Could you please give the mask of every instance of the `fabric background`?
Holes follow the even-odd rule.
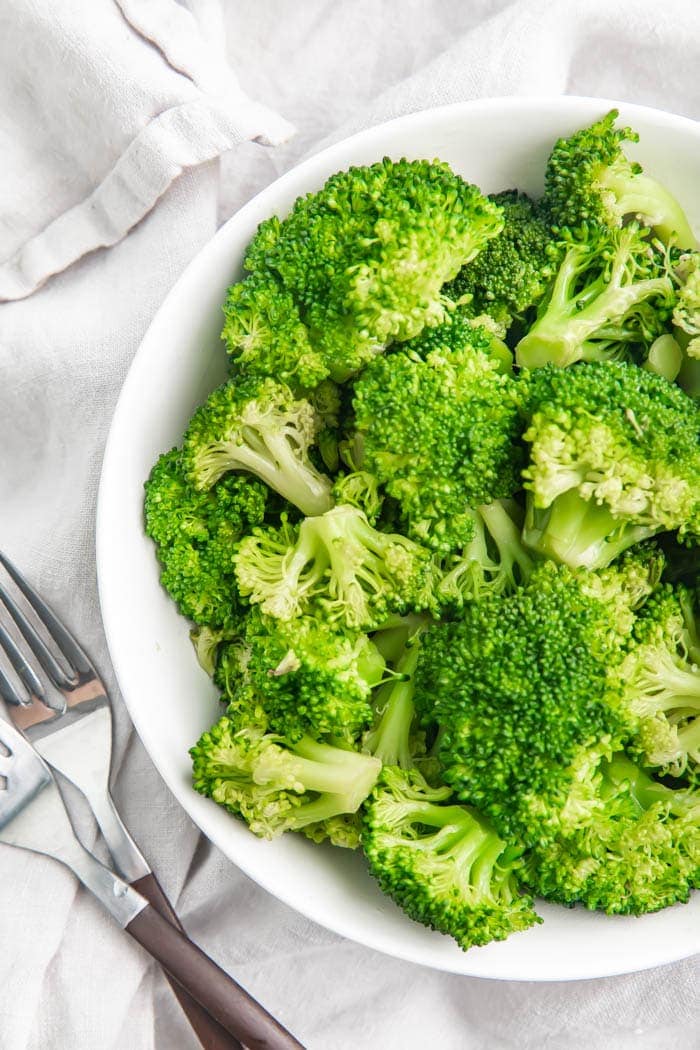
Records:
[[[160,180],[101,242],[71,241],[76,256],[100,243],[116,243],[81,258],[27,297],[0,306],[0,543],[65,617],[105,674],[115,704],[114,792],[117,803],[193,937],[267,1004],[313,1050],[412,1050],[431,1045],[449,1050],[693,1050],[700,1044],[699,959],[625,977],[557,985],[486,981],[442,974],[379,955],[311,924],[255,886],[201,837],[167,792],[134,734],[111,674],[97,604],[93,537],[96,490],[107,427],[129,363],[154,312],[188,261],[242,203],[320,143],[401,113],[462,99],[508,94],[567,93],[616,97],[700,118],[700,9],[693,0],[517,0],[310,0],[292,4],[284,0],[96,2],[86,7],[43,0],[8,0],[0,10],[0,280],[20,277],[25,283],[0,285],[5,299],[26,294],[47,275],[15,267],[17,251],[69,208],[83,205],[142,125],[165,109],[192,99],[229,119],[228,130],[196,155],[174,162],[168,146],[156,156]],[[0,846],[0,1050],[194,1050],[197,1045],[162,977],[62,869],[48,860]],[[170,39],[170,50],[132,41],[133,57],[119,68],[125,26],[119,10],[140,21],[144,38],[187,17],[191,31]],[[298,136],[272,150],[247,139],[282,140],[290,130],[265,105],[297,124]],[[147,163],[133,172],[138,190],[148,185]]]

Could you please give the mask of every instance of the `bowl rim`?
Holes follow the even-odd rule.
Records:
[[[387,938],[368,931],[360,937],[355,927],[340,914],[331,922],[317,914],[310,899],[305,905],[285,890],[284,884],[257,871],[253,875],[244,861],[232,859],[229,847],[215,828],[204,829],[187,804],[194,797],[193,789],[170,776],[163,767],[158,750],[150,748],[147,721],[130,689],[126,687],[128,658],[118,643],[120,608],[112,599],[109,567],[111,530],[110,509],[118,493],[118,463],[130,392],[137,386],[153,340],[168,313],[201,268],[206,270],[206,260],[227,237],[229,227],[255,213],[268,195],[276,196],[322,161],[332,162],[335,154],[342,156],[356,145],[370,146],[391,130],[457,114],[503,110],[537,110],[544,114],[568,114],[572,108],[608,110],[619,109],[625,121],[634,122],[635,114],[700,139],[700,124],[691,118],[655,108],[603,97],[571,95],[498,96],[457,102],[414,111],[364,129],[308,155],[262,189],[231,216],[190,260],[153,316],[128,369],[114,410],[105,445],[98,489],[95,530],[98,595],[108,650],[119,688],[133,724],[155,768],[173,796],[202,833],[235,865],[271,895],[308,919],[344,937],[392,957],[452,973],[503,980],[534,981],[562,981],[592,979],[638,971],[692,957],[700,945],[680,956],[671,948],[633,966],[591,967],[587,960],[573,961],[570,970],[563,975],[523,974],[519,968],[511,970],[506,961],[497,974],[482,971],[476,959],[467,969],[457,969],[447,961],[424,961],[417,952],[386,944]]]

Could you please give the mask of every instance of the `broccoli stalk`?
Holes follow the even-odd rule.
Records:
[[[420,650],[419,640],[422,627],[412,630],[408,627],[409,633],[403,644],[403,650],[394,665],[395,677],[384,684],[375,697],[375,725],[364,735],[362,749],[380,759],[383,765],[410,769],[415,765],[415,740],[410,734],[415,715],[413,697],[415,690],[414,678]]]
[[[392,613],[424,608],[431,602],[433,568],[429,553],[402,535],[379,532],[370,526],[364,514],[356,507],[341,504],[320,517],[306,518],[296,530],[284,522],[279,530],[257,530],[240,544],[234,558],[238,583],[242,594],[269,615],[287,620],[316,608],[332,623],[341,623],[350,628],[367,629],[379,627]]]
[[[273,838],[289,830],[297,831],[341,815],[355,813],[373,787],[381,768],[380,762],[371,756],[342,749],[306,736],[292,743],[279,736],[267,733],[263,725],[238,728],[230,716],[224,716],[191,748],[194,788],[243,818],[255,834],[267,838]]]
[[[558,140],[549,159],[545,177],[545,204],[555,225],[573,227],[591,223],[620,227],[626,217],[633,217],[652,227],[657,237],[680,248],[693,248],[696,244],[694,234],[682,209],[670,192],[654,179],[644,174],[639,164],[628,160],[622,149],[624,141],[637,142],[639,136],[629,128],[615,128],[614,123],[620,113],[613,110],[591,126],[580,130],[568,138]]]
[[[253,376],[232,380],[212,393],[205,404],[196,411],[185,433],[183,457],[188,477],[198,490],[207,490],[227,471],[243,470],[254,474],[305,514],[322,514],[332,506],[331,481],[316,470],[308,455],[319,426],[318,416],[308,401],[295,398],[289,387],[272,379]]]
[[[627,344],[650,345],[663,330],[664,308],[672,303],[673,285],[671,279],[638,228],[632,224],[622,230],[601,236],[589,233],[587,241],[576,240],[569,245],[548,296],[541,307],[536,320],[516,346],[516,362],[519,366],[533,369],[551,362],[563,368],[579,360],[606,360],[624,355]]]

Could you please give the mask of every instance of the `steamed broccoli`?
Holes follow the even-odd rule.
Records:
[[[575,132],[571,137],[559,139],[555,145],[548,162],[545,178],[545,204],[549,209],[553,223],[558,226],[576,227],[591,223],[620,227],[625,218],[635,218],[652,227],[657,236],[682,248],[693,248],[696,243],[692,230],[680,206],[671,193],[654,179],[644,174],[639,164],[628,160],[622,149],[624,142],[637,143],[638,135],[629,128],[615,128],[614,124],[619,114],[617,110],[613,110],[591,126]]]
[[[524,436],[530,447],[530,463],[523,473],[527,495],[527,511],[523,537],[527,545],[540,554],[572,566],[602,567],[632,544],[663,531],[678,530],[680,536],[697,534],[700,522],[700,407],[676,386],[649,371],[622,362],[580,364],[564,371],[551,366],[525,374],[522,403],[531,422]]]
[[[502,228],[500,209],[441,162],[384,160],[368,167],[357,167],[332,175],[320,190],[299,199],[286,219],[271,218],[262,223],[248,250],[245,266],[257,275],[275,274],[296,304],[310,340],[334,379],[343,381],[389,343],[413,337],[427,324],[439,323],[446,311],[440,288]]]
[[[532,899],[519,893],[516,874],[521,851],[504,843],[478,813],[468,807],[446,803],[451,789],[430,787],[419,773],[386,766],[364,810],[361,841],[371,872],[384,892],[393,898],[411,918],[438,931],[451,935],[464,950],[509,936],[540,921],[532,909]]]
[[[688,768],[700,773],[700,668],[695,660],[698,654],[696,627],[693,619],[691,591],[679,584],[675,589],[667,584],[647,601],[635,623],[629,649],[618,668],[623,690],[622,709],[632,726],[634,742],[646,765],[656,767],[675,776],[682,776]]]
[[[513,494],[520,486],[521,446],[519,442],[521,426],[516,399],[516,384],[488,354],[489,336],[457,317],[429,333],[430,350],[424,359],[408,347],[381,357],[367,366],[355,384],[353,404],[364,469],[374,473],[389,494],[399,502],[409,536],[444,554],[468,542],[474,534],[473,507]]]
[[[193,416],[184,437],[183,460],[188,478],[198,490],[207,490],[228,471],[247,471],[254,474],[306,514],[322,514],[332,506],[330,480],[315,468],[308,455],[319,427],[319,417],[308,400],[295,398],[289,387],[272,379],[240,375],[215,390]]]
[[[326,736],[351,740],[371,721],[370,693],[383,678],[384,659],[366,635],[328,626],[319,620],[304,616],[288,622],[266,616],[253,608],[241,628],[239,638],[229,642],[221,656],[217,677],[232,711],[257,706],[263,710],[270,729],[293,742],[307,733],[313,737]]]
[[[233,362],[247,371],[272,377],[284,382],[312,388],[328,376],[329,370],[322,354],[311,345],[308,332],[301,320],[293,298],[272,274],[255,274],[229,288],[224,308],[225,320],[222,336]]]
[[[162,565],[161,582],[183,614],[198,624],[216,628],[233,625],[240,615],[242,606],[234,574],[233,557],[234,544],[265,519],[267,489],[257,481],[248,477],[232,476],[223,478],[206,492],[197,491],[186,479],[179,449],[174,449],[159,458],[145,485],[145,531],[155,542],[158,557]]]
[[[580,901],[589,908],[624,914],[645,914],[688,899],[690,889],[700,886],[700,792],[657,783],[622,751],[610,756],[594,757],[586,770],[579,768],[577,787],[578,800],[568,827],[545,844],[538,844],[529,854],[523,879],[534,892],[568,905]]]
[[[532,554],[523,546],[520,529],[512,515],[519,515],[517,505],[498,500],[490,504],[480,506],[473,512],[474,536],[463,550],[447,560],[437,591],[441,604],[460,607],[466,601],[478,600],[487,593],[501,594],[513,592],[528,579],[534,563]]]
[[[621,642],[614,634],[613,612],[601,600],[587,592],[570,570],[546,562],[534,570],[527,585],[509,596],[488,595],[465,606],[460,621],[435,623],[425,634],[416,673],[416,707],[424,717],[436,719],[440,727],[439,752],[444,779],[461,801],[474,805],[491,819],[500,835],[530,845],[556,830],[559,808],[563,806],[575,782],[573,764],[583,749],[602,747],[601,742],[618,738],[623,726],[607,696],[616,697],[606,666]]]
[[[621,230],[609,231],[591,228],[566,234],[563,241],[565,252],[552,286],[540,304],[536,320],[516,345],[516,363],[522,367],[535,368],[550,363],[565,367],[579,360],[597,361],[626,358],[636,351],[642,354],[666,329],[673,303],[673,286],[665,256],[648,241],[647,232],[632,224]]]
[[[226,715],[204,734],[190,752],[193,762],[193,780],[195,789],[243,818],[256,835],[271,839],[289,830],[301,830],[312,824],[317,835],[318,824],[342,815],[355,813],[375,784],[382,764],[371,756],[333,746],[306,736],[292,743],[278,735],[267,732],[264,721],[257,725],[250,723],[240,727],[233,717]]]
[[[329,622],[343,624],[349,628],[366,629],[380,626],[390,614],[429,607],[432,602],[433,566],[428,552],[404,536],[379,532],[370,525],[362,511],[349,505],[339,505],[323,515],[304,519],[297,529],[284,521],[278,529],[258,529],[239,545],[234,558],[240,592],[265,613],[285,621],[314,610]]]
[[[476,316],[488,314],[507,329],[515,318],[522,318],[527,310],[539,302],[555,272],[558,251],[552,231],[538,203],[525,194],[512,190],[493,195],[489,198],[503,210],[504,225],[502,231],[488,243],[475,258],[464,266],[455,279],[443,289],[444,293],[459,303],[464,303],[470,313]]]

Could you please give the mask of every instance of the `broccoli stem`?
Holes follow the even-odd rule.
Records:
[[[696,810],[700,819],[700,802],[697,791],[671,788],[654,780],[637,765],[620,752],[601,765],[601,772],[603,779],[602,793],[613,792],[626,785],[631,796],[639,806],[640,812],[648,810],[656,803],[661,802],[667,804],[669,812],[677,816],[682,816]]]
[[[522,536],[523,542],[531,549],[546,557],[574,568],[582,567],[591,570],[603,569],[626,549],[658,532],[658,528],[624,524],[614,517],[606,507],[599,505],[592,500],[584,500],[574,488],[556,497],[549,508],[535,508],[532,496],[528,493],[526,518]]]
[[[382,765],[398,766],[403,769],[409,769],[414,765],[410,744],[410,731],[415,712],[413,700],[415,689],[414,677],[419,657],[419,645],[414,636],[405,647],[402,655],[396,665],[395,671],[400,678],[384,686],[378,697],[376,708],[380,716],[378,724],[366,734],[363,748],[381,761]]]
[[[682,209],[671,193],[653,178],[642,173],[629,174],[629,168],[626,163],[620,166],[612,165],[603,171],[599,179],[602,189],[612,191],[616,198],[615,210],[621,215],[635,215],[652,227],[659,238],[665,243],[671,243],[680,249],[692,249],[697,247],[697,241]]]
[[[490,504],[479,506],[478,511],[485,524],[489,534],[497,547],[501,564],[510,576],[514,576],[513,568],[517,567],[519,571],[519,582],[524,582],[528,579],[533,566],[533,560],[523,548],[521,535],[517,527],[505,509],[501,501],[497,500]]]
[[[700,717],[696,716],[678,730],[678,739],[679,745],[683,752],[688,755],[696,762],[700,763]]]
[[[374,786],[380,769],[380,763],[368,755],[342,749],[304,736],[297,742],[281,751],[270,749],[262,754],[255,768],[253,775],[255,782],[262,785],[278,781],[281,776],[292,776],[296,782],[294,789],[300,792],[310,791],[337,796],[343,807],[333,812],[355,812]]]

